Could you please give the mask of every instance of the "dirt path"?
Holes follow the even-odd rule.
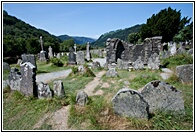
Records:
[[[103,91],[101,90],[96,91],[98,92],[93,93],[94,89],[100,84],[100,79],[106,72],[107,71],[102,71],[97,74],[96,75],[96,76],[93,81],[89,82],[85,87],[84,91],[86,92],[88,96],[99,95],[103,94]]]
[[[36,82],[42,82],[47,83],[52,80],[59,78],[67,77],[71,72],[73,70],[69,69],[67,70],[66,70],[55,72],[48,73],[42,74],[40,74],[36,76]]]

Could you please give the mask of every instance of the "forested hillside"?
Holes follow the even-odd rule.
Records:
[[[70,39],[74,39],[74,42],[77,44],[86,44],[88,42],[92,43],[93,42],[96,40],[91,38],[85,37],[71,36],[65,35],[61,35],[57,37],[60,39],[61,39],[61,41],[69,40]]]
[[[41,29],[38,29],[20,20],[13,16],[11,16],[5,11],[3,11],[3,56],[6,57],[16,57],[17,54],[19,56],[24,53],[36,54],[40,52],[41,48],[39,41],[40,36],[42,36],[44,43],[44,50],[48,51],[48,47],[51,46],[55,52],[58,52],[59,50],[59,46],[61,42],[61,40],[57,37]]]
[[[138,33],[140,30],[142,25],[136,25],[134,26],[129,28],[117,30],[115,31],[111,31],[100,36],[98,40],[92,43],[92,46],[95,47],[104,47],[107,39],[110,38],[119,38],[123,40],[128,42],[128,35],[131,33]]]

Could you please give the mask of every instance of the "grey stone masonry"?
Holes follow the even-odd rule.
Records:
[[[82,65],[85,64],[84,53],[83,51],[78,51],[76,55],[76,61],[78,65]]]
[[[187,83],[193,83],[193,64],[189,64],[185,65],[181,65],[176,67],[176,71],[177,77],[182,81],[180,82]]]
[[[141,118],[148,118],[149,116],[149,106],[148,104],[143,98],[138,91],[132,89],[124,88],[120,90],[119,90],[115,96],[112,99],[113,108],[115,113],[122,116],[126,117]]]
[[[52,97],[52,93],[50,89],[49,85],[42,82],[38,83],[37,87],[38,93],[38,97],[39,99],[50,98]]]
[[[145,85],[143,89],[141,90],[141,94],[148,103],[149,105],[149,109],[150,113],[152,113],[158,111],[171,111],[180,112],[184,113],[184,103],[182,95],[183,94],[179,91],[173,86],[165,82],[157,80],[153,81],[152,81]]]
[[[36,83],[36,69],[34,65],[29,62],[25,62],[21,64],[20,63],[21,76],[20,91],[20,92],[26,96],[31,96],[29,95],[37,96]]]
[[[37,70],[36,59],[35,55],[31,54],[23,54],[21,55],[23,64],[25,62],[29,62],[35,66]],[[19,63],[18,65],[20,65]]]
[[[77,93],[76,98],[76,104],[81,106],[85,106],[83,105],[87,104],[88,100],[88,95],[82,90],[81,90]]]
[[[54,95],[57,95],[59,97],[64,97],[65,95],[65,93],[63,83],[61,80],[57,80],[59,81],[54,81],[53,84]]]
[[[11,68],[10,75],[9,73],[8,79],[8,83],[9,85],[11,90],[16,90],[20,91],[20,84],[21,78],[21,74],[17,68]]]

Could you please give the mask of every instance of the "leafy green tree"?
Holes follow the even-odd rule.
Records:
[[[27,46],[26,44],[27,53],[32,54],[36,54],[40,52],[41,48],[41,47],[37,38],[31,38],[27,40]]]
[[[130,33],[128,36],[128,41],[133,44],[136,44],[138,40],[140,37],[138,33]]]
[[[157,14],[156,15],[154,14],[150,17],[152,18],[147,19],[147,21],[145,25],[143,25],[140,31],[140,33],[142,40],[143,40],[148,37],[158,36],[162,36],[163,37],[162,40],[164,42],[168,42],[172,40],[176,33],[178,33],[184,26],[190,22],[190,17],[188,20],[188,17],[185,17],[181,19],[181,14],[180,10],[178,11],[174,10],[170,7],[167,9],[162,10]]]
[[[73,38],[71,38],[71,39],[63,41],[64,42],[60,44],[60,51],[65,52],[65,51],[69,51],[69,48],[74,46],[74,42],[75,43]]]

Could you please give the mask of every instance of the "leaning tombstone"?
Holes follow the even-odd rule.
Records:
[[[38,83],[37,87],[38,93],[38,97],[39,99],[50,98],[52,97],[52,93],[50,89],[49,85],[42,82]]]
[[[9,73],[8,79],[8,83],[9,85],[11,90],[16,90],[20,91],[20,84],[21,78],[21,74],[17,68],[11,68],[10,75]]]
[[[179,91],[173,86],[165,82],[157,80],[153,81],[152,81],[145,85],[143,89],[141,90],[141,94],[148,103],[150,108],[149,109],[150,113],[154,113],[156,111],[176,111],[184,113],[184,103],[182,95],[183,94]]]
[[[26,96],[37,96],[36,83],[36,67],[32,64],[29,62],[25,62],[21,64],[20,63],[21,76],[20,91],[20,92]]]
[[[64,87],[63,86],[63,82],[60,80],[56,81],[53,82],[53,87],[54,95],[58,95],[56,96],[61,97],[65,96]]]
[[[76,104],[81,106],[85,106],[83,105],[87,104],[88,100],[88,95],[82,90],[81,90],[77,93],[76,98]]]
[[[75,65],[76,63],[76,54],[74,52],[73,48],[71,46],[69,49],[70,53],[69,54],[69,60],[68,64],[71,65]]]
[[[124,89],[119,90],[115,96],[112,99],[113,108],[115,113],[121,116],[127,117],[140,118],[147,118],[148,120],[149,114],[149,107],[148,103],[147,103],[139,92],[135,90],[126,88],[122,88]]]
[[[95,69],[100,68],[101,67],[100,62],[96,61],[94,62],[92,62],[92,68]]]

